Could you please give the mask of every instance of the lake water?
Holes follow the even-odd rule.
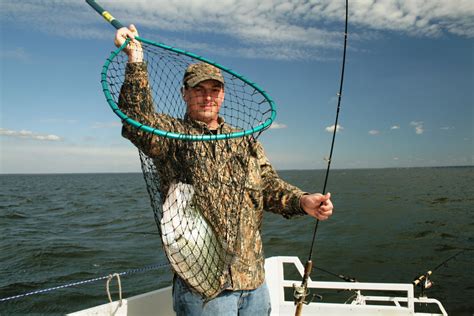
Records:
[[[160,243],[142,174],[52,174],[48,175],[0,175],[0,298],[102,276],[166,262]],[[366,169],[362,170],[332,170],[329,178],[328,191],[332,192],[336,211],[330,221],[320,222],[312,259],[315,266],[365,282],[395,282],[410,283],[414,277],[435,267],[462,249],[474,249],[474,167],[451,168]],[[106,302],[105,281],[102,280],[0,303],[0,315],[24,314],[53,315],[74,311]],[[435,271],[431,279],[436,283],[427,295],[440,300],[451,315],[472,315],[474,311],[474,276],[471,272],[474,266],[474,251],[467,250]],[[283,255],[298,256],[304,263],[308,257],[315,222],[308,217],[287,220],[274,214],[265,213],[263,235],[266,256]],[[123,296],[134,295],[169,285],[172,277],[168,266],[152,270],[122,276]],[[300,171],[280,171],[283,178],[307,191],[321,191],[324,178],[324,170]],[[339,281],[332,276],[314,268],[312,280]]]

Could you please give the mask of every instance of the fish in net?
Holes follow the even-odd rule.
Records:
[[[131,140],[139,149],[142,170],[150,197],[155,219],[166,255],[175,273],[180,277],[195,291],[209,300],[231,286],[229,265],[239,257],[242,217],[252,213],[255,202],[249,192],[260,189],[249,174],[258,167],[255,162],[257,137],[271,124],[275,115],[274,104],[262,89],[234,72],[196,56],[139,39],[144,56],[143,63],[127,64],[127,56],[120,53],[121,48],[113,53],[104,67],[103,82],[109,103],[124,121],[123,135]],[[220,106],[218,128],[211,130],[206,124],[189,118],[189,108],[183,96],[183,78],[190,68],[204,64],[218,73],[224,85],[224,93]]]

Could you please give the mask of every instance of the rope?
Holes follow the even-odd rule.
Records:
[[[53,287],[34,291],[21,294],[4,298],[0,298],[0,303],[16,299],[18,299],[33,295],[41,294],[58,290],[75,286],[82,285],[107,279],[111,276],[109,275],[104,276],[86,280],[71,283]],[[140,273],[143,272],[157,269],[170,265],[167,263],[159,264],[133,269],[119,273],[116,273],[112,276],[117,276],[117,278],[130,274]]]
[[[107,279],[106,287],[108,298],[110,303],[114,302],[113,301],[111,297],[109,285],[111,280],[115,277],[117,278],[118,285],[119,289],[119,302],[118,307],[121,307],[122,305],[122,291],[120,275],[116,273],[112,274],[114,275],[109,275]]]

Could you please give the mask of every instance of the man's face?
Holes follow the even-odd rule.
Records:
[[[218,118],[218,114],[224,99],[224,91],[223,84],[215,80],[206,80],[193,87],[185,88],[183,98],[187,105],[187,112],[190,118],[206,123],[210,129],[217,128],[218,124],[217,120]]]

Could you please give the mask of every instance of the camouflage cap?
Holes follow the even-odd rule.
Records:
[[[220,82],[224,85],[224,79],[222,75],[221,70],[216,67],[206,63],[201,62],[194,64],[190,64],[187,68],[183,78],[183,84],[188,87],[194,87],[201,82],[207,80],[215,80]]]

